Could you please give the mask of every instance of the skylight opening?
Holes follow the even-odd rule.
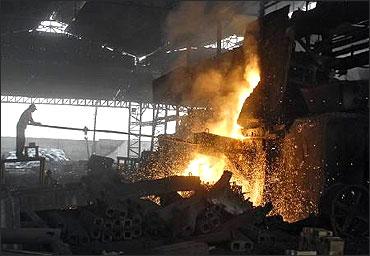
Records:
[[[244,37],[240,36],[238,36],[234,34],[221,40],[221,49],[231,50],[240,46],[242,41],[244,40]],[[212,48],[216,49],[217,47],[217,42],[214,42],[214,43],[203,46],[206,48]]]
[[[42,21],[36,29],[36,31],[43,32],[52,33],[65,34],[69,34],[69,33],[65,31],[68,26],[68,24],[57,21],[49,20],[45,21]]]
[[[307,10],[311,10],[315,8],[316,8],[317,2],[309,2],[307,6]],[[304,11],[306,11],[306,5],[304,5],[302,9]]]
[[[241,46],[243,41],[244,41],[244,37],[240,36],[238,36],[234,34],[221,40],[221,49],[231,50],[240,46]],[[190,50],[195,50],[199,49],[199,47],[193,46],[189,47],[187,47],[171,50],[167,50],[166,53],[169,54],[173,52],[178,52]],[[209,49],[207,48],[216,49],[217,47],[217,42],[215,42],[210,44],[202,46],[203,47]]]
[[[37,28],[36,27],[36,31],[50,33],[64,34],[68,34],[71,35],[70,33],[66,32],[66,28],[68,27],[68,24],[55,20],[56,14],[56,13],[57,12],[53,11],[48,20],[41,21]],[[34,30],[29,30],[29,32],[32,32]]]
[[[291,18],[292,15],[294,11],[295,11],[299,9],[303,10],[301,11],[306,11],[311,10],[315,8],[316,8],[317,4],[317,2],[310,2],[307,4],[307,8],[306,10],[306,6],[305,2],[301,8],[298,6],[288,13],[289,18]]]

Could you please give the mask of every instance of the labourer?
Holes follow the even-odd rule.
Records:
[[[25,131],[27,127],[28,124],[32,124],[39,125],[42,123],[36,122],[35,123],[32,117],[32,113],[36,110],[37,110],[36,105],[32,103],[21,115],[17,124],[16,145],[16,155],[18,159],[24,158],[23,149],[24,151],[25,143]]]

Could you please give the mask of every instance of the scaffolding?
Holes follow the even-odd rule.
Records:
[[[52,98],[30,97],[17,96],[1,95],[1,103],[45,104],[52,105],[88,106],[97,108],[100,107],[127,108],[129,112],[128,129],[127,138],[128,136],[127,153],[127,157],[131,159],[136,159],[140,158],[142,147],[142,137],[151,137],[151,150],[155,150],[158,145],[158,141],[157,136],[161,134],[167,134],[168,130],[168,122],[176,121],[176,131],[178,126],[180,116],[186,114],[191,107],[161,104],[145,103],[131,102],[112,100],[80,99],[70,98],[71,99],[61,98]],[[152,126],[152,132],[150,135],[146,134],[142,134],[142,126]],[[143,121],[143,115],[148,111],[152,111],[152,120]],[[177,115],[167,115],[171,111],[175,111]],[[116,132],[119,133],[124,134],[124,132]]]

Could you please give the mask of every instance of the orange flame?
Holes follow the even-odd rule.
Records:
[[[188,175],[195,176],[199,176],[202,182],[212,184],[219,180],[222,175],[224,170],[229,170],[233,172],[233,175],[230,181],[235,183],[242,187],[242,191],[244,194],[245,198],[249,198],[252,203],[256,206],[262,203],[264,183],[264,174],[262,166],[258,166],[258,168],[254,169],[253,176],[252,178],[248,179],[236,170],[231,163],[224,154],[212,155],[207,155],[200,153],[194,153],[194,157],[189,163],[185,170],[183,171],[182,175],[186,176]]]
[[[244,71],[244,80],[238,84],[234,85],[236,87],[233,93],[228,96],[228,103],[223,108],[223,112],[219,114],[221,118],[216,122],[210,124],[209,131],[214,134],[242,140],[246,138],[242,133],[242,127],[237,122],[241,111],[245,101],[251,94],[260,81],[260,74],[257,57],[255,56],[247,65]],[[194,157],[184,171],[182,175],[190,175],[199,176],[203,182],[214,183],[220,178],[223,172],[228,167],[230,170],[230,165],[225,155],[217,157],[196,153]],[[240,174],[234,172],[231,181],[234,181],[241,185],[243,192],[248,191],[247,195],[254,204],[258,205],[262,203],[262,197],[264,182],[264,175],[256,174],[252,180],[248,180]]]
[[[245,139],[245,137],[242,133],[241,125],[238,125],[237,121],[245,101],[251,94],[260,81],[260,73],[258,65],[258,60],[255,56],[247,65],[244,71],[244,80],[239,84],[235,86],[235,92],[228,96],[229,100],[227,105],[224,106],[224,111],[219,115],[222,117],[221,120],[211,124],[209,128],[210,132],[217,135],[229,137],[237,139]]]
[[[220,157],[220,158],[203,154],[198,153],[190,162],[183,174],[186,175],[199,176],[203,182],[208,183],[213,183],[217,181],[221,176],[226,166],[226,160],[224,156]]]

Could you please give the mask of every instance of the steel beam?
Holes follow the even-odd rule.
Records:
[[[353,45],[348,45],[348,47],[335,51],[333,51],[333,55],[336,56],[338,56],[350,53],[353,55],[354,52],[361,50],[369,49],[369,41],[367,41],[367,42],[359,44]]]
[[[30,104],[32,103],[37,104],[60,105],[82,106],[101,107],[124,108],[129,108],[129,102],[125,101],[112,100],[92,99],[70,98],[50,98],[34,97],[30,97],[7,95],[1,95],[1,103],[17,103]],[[147,103],[141,103],[143,108],[152,109],[154,108],[154,105],[159,105],[157,106],[165,107],[171,110],[176,110],[176,105],[157,104]],[[185,106],[181,106],[179,111],[186,110],[191,107]],[[133,103],[140,104],[135,102]]]

